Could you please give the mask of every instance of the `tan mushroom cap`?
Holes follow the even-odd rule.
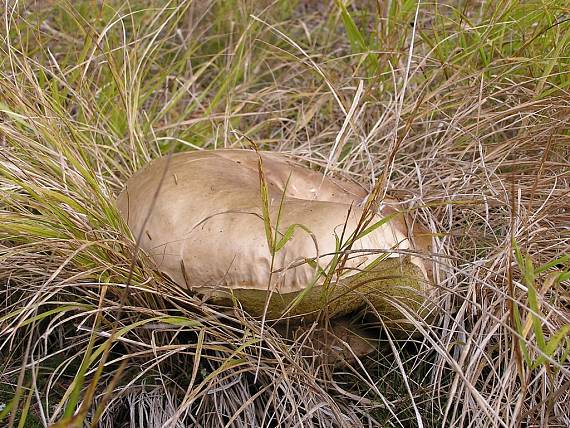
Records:
[[[180,153],[155,160],[129,179],[117,202],[119,209],[135,238],[140,238],[140,247],[153,258],[159,270],[167,274],[181,286],[219,297],[231,291],[255,316],[264,310],[276,317],[307,287],[320,287],[324,280],[306,260],[318,260],[318,265],[326,269],[337,252],[339,239],[346,241],[355,230],[362,215],[360,205],[368,193],[357,184],[324,176],[294,162],[283,155],[265,152],[258,153],[248,150],[217,150]],[[420,292],[429,287],[431,270],[420,255],[402,255],[415,251],[426,254],[429,250],[429,241],[426,237],[414,239],[402,214],[352,243],[352,251],[338,282],[344,284],[332,295],[338,306],[336,313],[341,314],[353,309],[354,293],[354,281],[368,274],[368,267],[375,265],[375,271],[386,289],[402,286],[407,292],[396,293],[397,298],[409,295],[410,290]],[[263,218],[258,163],[260,155],[262,160],[263,170],[269,193],[269,211],[272,225],[284,233],[288,226],[298,223],[292,238],[272,256],[267,240]],[[309,312],[323,305],[323,292],[307,297],[294,313]],[[380,221],[383,216],[397,212],[392,205],[393,200],[386,200],[374,221]],[[364,288],[374,295],[378,287],[372,287],[365,281]],[[268,289],[276,294],[266,306]]]

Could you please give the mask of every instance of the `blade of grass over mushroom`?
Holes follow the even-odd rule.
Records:
[[[372,233],[375,230],[379,228],[393,220],[396,216],[401,215],[401,213],[393,213],[375,222],[371,225],[366,227],[365,229],[361,231],[355,236],[354,236],[353,240],[357,240]]]
[[[293,236],[294,233],[297,228],[300,228],[304,230],[308,233],[310,233],[310,231],[304,226],[300,224],[291,224],[293,225],[289,225],[278,241],[276,241],[273,251],[276,252],[280,251],[285,245],[286,243],[290,241]]]
[[[262,213],[266,239],[268,247],[273,257],[276,252],[274,242],[274,234],[273,229],[271,224],[271,220],[269,212],[270,200],[268,187],[263,168],[263,163],[261,157],[258,152],[258,168],[260,192]],[[254,146],[256,151],[257,153],[257,148],[258,147]]]

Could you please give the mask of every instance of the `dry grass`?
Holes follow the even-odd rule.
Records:
[[[10,426],[311,426],[570,426],[570,352],[570,195],[570,23],[565,2],[452,2],[448,4],[404,2],[223,1],[7,2],[2,12],[0,55],[0,316],[0,418]],[[158,273],[136,247],[114,207],[113,199],[132,172],[161,153],[200,148],[245,147],[251,139],[263,149],[289,153],[312,167],[354,179],[399,197],[433,233],[440,316],[430,323],[420,322],[414,337],[393,337],[376,321],[366,325],[378,338],[376,353],[347,365],[337,365],[314,344],[319,330],[303,332],[293,341],[239,311],[215,307],[190,296]]]

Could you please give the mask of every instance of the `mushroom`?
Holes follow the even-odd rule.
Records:
[[[425,306],[427,293],[432,288],[431,267],[424,259],[430,250],[428,234],[419,226],[410,227],[408,217],[396,209],[397,200],[386,198],[371,218],[364,233],[361,222],[367,193],[359,184],[329,177],[301,165],[282,154],[235,149],[183,152],[155,160],[131,177],[117,200],[119,211],[142,249],[153,259],[158,269],[180,285],[221,304],[237,302],[252,315],[275,319],[285,316],[315,320],[325,308],[330,317],[339,317],[371,304],[383,318],[393,321],[402,320],[401,306],[417,310]],[[267,189],[265,207],[262,200],[262,187]],[[271,249],[267,231],[275,238]]]

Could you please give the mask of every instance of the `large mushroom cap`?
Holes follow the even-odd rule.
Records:
[[[334,313],[340,314],[356,308],[355,293],[380,295],[390,289],[378,305],[386,307],[386,299],[406,297],[426,289],[429,283],[429,269],[420,254],[412,255],[415,251],[426,253],[428,240],[414,240],[403,216],[386,200],[373,222],[380,221],[384,215],[392,215],[391,219],[353,242],[342,273],[336,272],[334,282],[343,285],[323,300],[322,285],[330,286],[322,270],[316,269],[315,262],[326,271],[334,262],[340,246],[353,236],[363,213],[360,206],[367,194],[359,185],[324,176],[292,161],[283,155],[245,150],[216,150],[181,153],[155,160],[129,179],[117,202],[120,211],[141,248],[151,256],[159,269],[180,285],[219,298],[231,291],[251,314],[258,315],[265,310],[272,316],[279,316],[302,292],[304,297],[293,313],[310,312],[328,304]],[[271,225],[284,234],[290,225],[296,225],[293,235],[278,251],[271,251],[267,240],[260,186],[259,158],[269,195],[268,208]],[[267,305],[267,291],[275,293]],[[308,287],[316,289],[309,294],[303,293]],[[395,287],[402,291],[394,294]]]

